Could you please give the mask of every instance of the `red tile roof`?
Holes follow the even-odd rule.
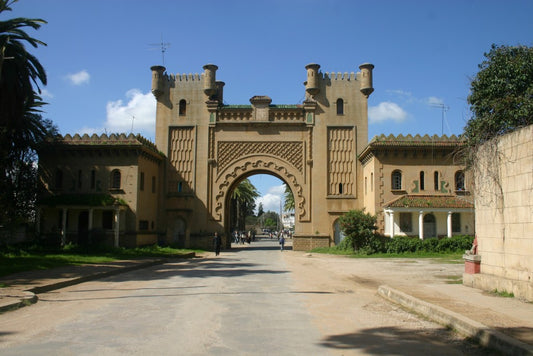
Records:
[[[419,195],[403,195],[385,204],[384,207],[401,208],[407,207],[412,208],[474,208],[474,204],[462,196],[441,196]]]

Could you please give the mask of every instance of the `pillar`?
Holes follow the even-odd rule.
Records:
[[[394,236],[394,213],[392,210],[390,213],[390,235],[392,239]]]
[[[120,221],[120,212],[119,208],[116,208],[115,211],[115,219],[114,238],[114,247],[118,248],[119,246],[119,239]]]
[[[425,212],[421,211],[419,213],[419,237],[422,241],[424,238],[424,225],[423,221],[424,213]]]
[[[452,213],[450,210],[447,215],[447,237],[450,238],[452,237]]]
[[[66,238],[67,220],[67,216],[68,210],[67,208],[63,208],[62,211],[62,220],[61,239],[61,246],[65,246],[66,242]]]

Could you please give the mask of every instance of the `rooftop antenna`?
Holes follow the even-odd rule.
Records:
[[[165,53],[168,48],[171,44],[171,43],[163,41],[163,37],[161,34],[161,42],[159,43],[153,43],[149,45],[153,48],[151,49],[159,49],[161,50],[162,58],[162,65],[164,66],[165,63],[164,58]]]
[[[445,113],[451,108],[443,103],[438,103],[440,104],[432,104],[431,106],[433,107],[440,108],[442,112],[441,119],[441,137],[443,134],[444,125],[445,117]]]

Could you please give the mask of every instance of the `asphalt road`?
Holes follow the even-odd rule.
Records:
[[[370,318],[383,327],[372,334],[342,335],[342,339],[332,339],[328,332],[338,316],[338,310],[328,318],[327,313],[318,316],[309,300],[327,298],[331,291],[305,287],[306,283],[296,283],[283,255],[275,241],[254,242],[252,246],[222,252],[221,256],[177,261],[41,294],[38,303],[0,316],[0,354],[5,355],[279,355],[421,354],[459,355],[470,352],[447,331],[427,321],[423,321],[404,311],[395,310],[373,293],[357,293],[357,303],[346,293],[341,294],[348,299],[338,299],[350,304],[350,315],[344,315],[342,324],[352,323],[356,331],[358,320],[363,314],[367,328]],[[408,342],[387,344],[390,333],[395,333]],[[366,348],[353,344],[354,340],[361,344],[370,343],[378,348]],[[331,306],[342,311],[343,305]],[[414,329],[427,331],[413,334]],[[394,328],[388,327],[394,319]]]

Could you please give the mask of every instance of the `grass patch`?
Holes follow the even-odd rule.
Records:
[[[510,293],[506,291],[499,291],[496,289],[490,293],[496,296],[507,298],[514,298],[514,293],[510,292]]]
[[[464,263],[462,257],[462,253],[452,252],[428,252],[422,251],[398,253],[385,253],[363,254],[348,250],[343,250],[336,247],[331,247],[327,248],[315,248],[309,252],[337,255],[342,255],[357,258],[428,258],[435,259],[437,263],[441,263],[460,264]]]
[[[0,277],[19,272],[34,270],[44,270],[69,265],[95,264],[112,262],[116,260],[127,259],[156,258],[166,258],[179,257],[192,252],[201,252],[198,251],[155,246],[140,247],[131,249],[122,248],[99,251],[84,251],[76,246],[67,246],[64,250],[49,251],[43,250],[37,247],[32,247],[25,249],[17,249],[13,248],[6,251],[0,252]]]

